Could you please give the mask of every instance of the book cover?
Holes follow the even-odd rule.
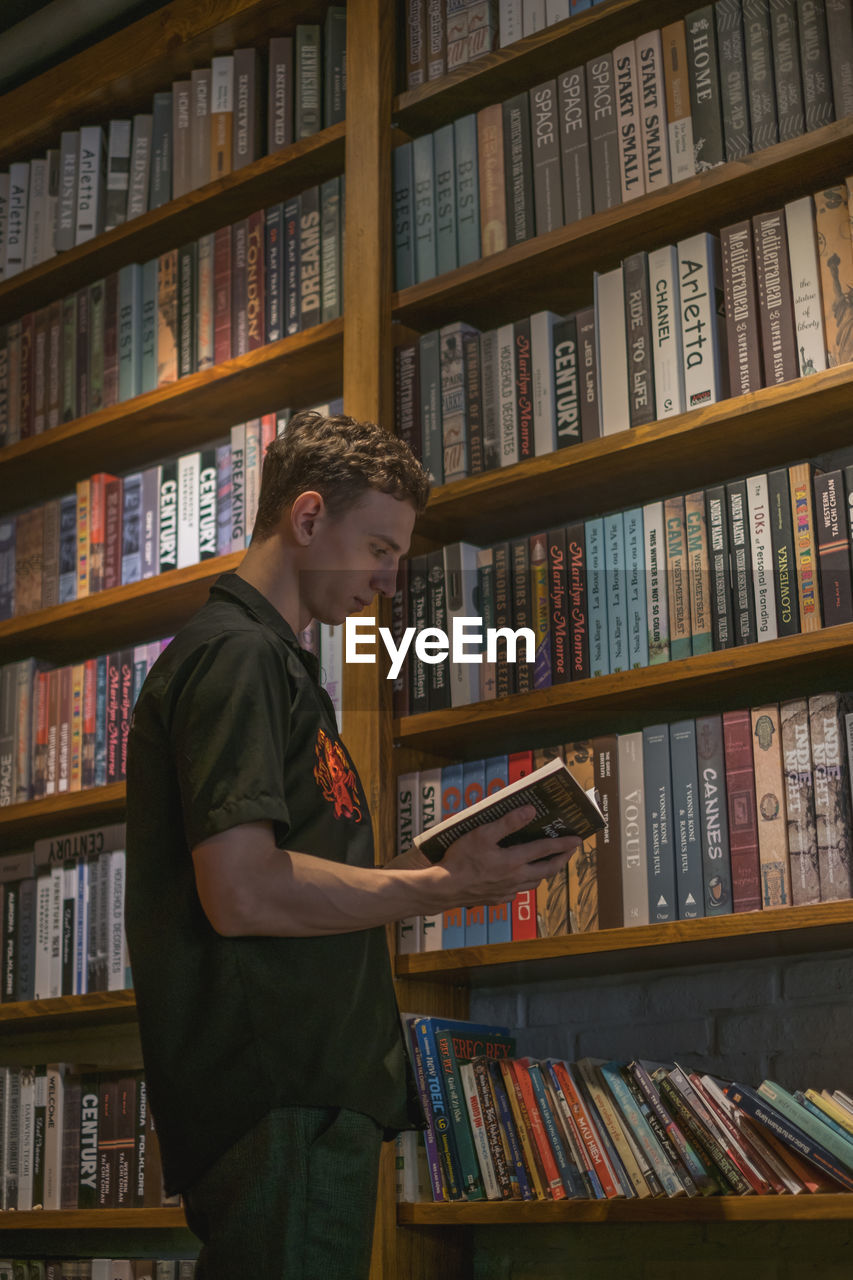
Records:
[[[822,293],[824,327],[829,367],[833,367],[853,360],[853,326],[850,322],[849,300],[853,284],[853,260],[847,192],[845,185],[838,185],[815,193],[814,199]]]

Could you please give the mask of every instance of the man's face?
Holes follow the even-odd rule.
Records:
[[[335,626],[371,604],[377,594],[393,597],[400,558],[408,551],[415,520],[415,510],[411,503],[371,489],[359,503],[335,520],[324,511],[315,524],[310,544],[305,550],[299,580],[300,598],[312,618]]]

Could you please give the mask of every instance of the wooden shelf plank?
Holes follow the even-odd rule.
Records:
[[[212,57],[245,45],[263,47],[271,36],[291,34],[298,23],[316,21],[316,7],[307,0],[290,0],[285,4],[271,4],[266,0],[175,0],[0,97],[0,117],[3,121],[0,168],[17,159],[30,159],[36,152],[58,144],[60,131],[90,123],[108,123],[111,118],[151,110],[151,99],[156,91],[170,89],[173,81],[189,77],[191,70],[209,63]]]
[[[771,1221],[848,1220],[853,1218],[853,1195],[842,1193],[818,1194],[751,1196],[725,1196],[644,1200],[587,1200],[512,1202],[421,1203],[397,1205],[398,1223],[409,1226],[446,1227],[464,1225],[505,1225],[579,1223],[752,1222]]]
[[[459,318],[485,329],[545,307],[561,313],[592,304],[594,271],[607,271],[635,251],[649,250],[703,230],[716,231],[723,225],[816,191],[828,183],[841,181],[849,165],[853,116],[796,139],[787,141],[558,229],[396,293],[392,301],[393,317],[423,332]]]
[[[612,50],[616,45],[646,32],[650,25],[649,8],[642,0],[616,0],[549,27],[506,48],[494,49],[438,79],[401,94],[394,100],[394,118],[401,130],[413,134],[430,131],[460,116],[547,80],[572,67],[583,64],[594,55]],[[661,27],[691,11],[691,4],[683,0],[658,0],[654,12],[654,26]]]
[[[121,471],[148,464],[159,456],[172,456],[207,443],[229,430],[232,425],[288,405],[295,409],[339,393],[342,374],[343,321],[340,317],[147,393],[63,425],[0,450],[0,510],[8,511],[67,492],[76,479],[103,470]]]
[[[178,1207],[169,1208],[82,1210],[40,1210],[0,1212],[0,1231],[40,1230],[154,1230],[186,1228],[186,1220],[183,1209]]]
[[[488,754],[498,740],[507,751],[583,738],[600,732],[628,732],[665,718],[669,721],[692,716],[788,697],[806,688],[812,693],[847,687],[853,680],[853,624],[845,624],[809,634],[787,637],[625,672],[563,684],[531,693],[403,718],[394,722],[394,736],[402,745],[429,751],[447,759]]]
[[[849,408],[853,394],[853,362],[818,374],[730,399],[665,420],[573,446],[511,466],[435,488],[427,510],[418,520],[417,533],[445,542],[470,538],[474,528],[480,543],[643,502],[693,487],[728,480],[744,472],[778,466],[849,442]]]
[[[314,185],[343,172],[345,125],[338,124],[228,175],[14,277],[0,285],[0,323],[16,319],[130,263],[146,261]]]
[[[845,948],[853,946],[853,900],[843,901],[607,930],[509,943],[396,956],[395,967],[398,978],[481,986],[641,970],[678,965],[722,962]]]
[[[171,635],[197,609],[206,601],[210,587],[220,574],[236,569],[244,554],[235,552],[132,584],[110,589],[82,599],[0,623],[0,664],[31,656],[62,664]]]
[[[0,1026],[5,1034],[30,1030],[53,1030],[63,1027],[91,1026],[95,1024],[125,1022],[136,1018],[136,1001],[134,990],[95,992],[82,995],[0,1004]]]
[[[0,853],[14,851],[22,842],[30,844],[38,838],[67,829],[83,828],[90,825],[104,822],[111,817],[120,817],[125,807],[125,784],[121,782],[73,793],[67,793],[0,809]]]

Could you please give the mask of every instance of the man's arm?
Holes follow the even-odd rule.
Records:
[[[271,823],[248,823],[225,831],[194,847],[193,854],[197,889],[203,909],[214,930],[225,936],[316,936],[367,929],[418,914],[434,914],[453,907],[504,902],[565,866],[576,843],[575,839],[543,839],[509,848],[499,848],[498,841],[524,826],[533,817],[533,809],[518,810],[461,838],[451,845],[440,864],[408,869],[356,867],[276,847]]]

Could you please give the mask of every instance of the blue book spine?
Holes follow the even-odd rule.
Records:
[[[119,357],[119,400],[123,402],[141,393],[142,387],[142,268],[137,264],[131,264],[119,270],[119,314],[118,335]]]
[[[628,647],[628,622],[623,517],[621,511],[603,517],[605,546],[605,572],[607,607],[609,667],[612,674],[629,668]]]
[[[413,157],[412,143],[408,142],[394,149],[392,159],[395,290],[401,290],[409,287],[416,282],[415,264],[414,211],[413,202],[414,194]]]
[[[652,924],[676,919],[676,896],[672,833],[670,755],[668,725],[660,724],[643,729],[643,771],[646,811],[648,884],[649,888],[649,919]]]
[[[531,1061],[528,1066],[528,1073],[542,1120],[557,1166],[560,1177],[567,1194],[571,1198],[585,1198],[586,1191],[579,1173],[563,1146],[544,1086],[540,1064]]]
[[[122,558],[121,579],[122,585],[139,582],[142,575],[141,511],[142,501],[142,472],[136,472],[124,478],[123,489],[122,528]]]
[[[283,293],[284,325],[287,336],[299,332],[301,325],[300,281],[300,230],[301,198],[297,195],[285,203],[284,210],[283,246],[284,258],[284,284]]]
[[[76,492],[60,498],[59,586],[58,600],[60,604],[75,600],[77,591],[77,530],[76,526],[77,512]]]
[[[488,1065],[493,1093],[501,1125],[507,1141],[512,1169],[523,1200],[530,1200],[535,1197],[529,1181],[515,1123],[498,1063],[490,1058]]]
[[[283,323],[282,295],[283,289],[283,203],[278,203],[266,209],[264,222],[265,232],[265,264],[266,268],[265,291],[265,314],[264,323],[266,344],[279,341],[283,335]]]
[[[418,283],[433,278],[437,273],[435,200],[434,177],[434,140],[432,134],[425,134],[413,141],[414,200],[415,220],[415,253],[416,279]]]
[[[781,1141],[836,1180],[848,1191],[853,1190],[853,1177],[823,1144],[816,1142],[812,1137],[769,1102],[760,1093],[738,1083],[726,1086],[725,1092],[734,1104],[751,1117],[758,1120],[773,1132]]]
[[[594,1197],[601,1199],[605,1198],[605,1194],[598,1176],[587,1154],[582,1137],[575,1127],[573,1130],[577,1147],[583,1163],[582,1173],[588,1181]],[[552,1090],[564,1108],[564,1122],[567,1127],[574,1122],[567,1118],[566,1113],[571,1114],[571,1109],[565,1095],[554,1067],[554,1060],[544,1060],[542,1064],[548,1072],[549,1080]]]
[[[142,343],[141,366],[141,389],[143,393],[156,390],[158,383],[158,322],[159,318],[158,297],[158,261],[156,257],[142,266]]]
[[[107,682],[107,655],[102,655],[97,658],[96,693],[95,757],[94,762],[94,785],[99,787],[107,784],[106,734]]]
[[[444,941],[445,948],[451,945],[480,946],[488,944],[488,911],[485,905],[479,905],[465,908],[465,935],[464,944],[452,944]]]
[[[435,1037],[435,1021],[428,1019],[418,1019],[415,1024],[415,1032],[421,1055],[428,1098],[444,1181],[449,1201],[462,1199],[461,1167],[453,1130],[452,1117],[445,1093]]]
[[[479,181],[476,114],[471,113],[454,121],[455,185],[455,196],[457,243],[457,265],[462,266],[478,260],[481,255]]]
[[[455,162],[454,129],[452,124],[448,124],[435,131],[434,138],[435,210],[436,224],[436,263],[438,275],[454,269],[458,266],[457,232],[457,220],[455,200]]]
[[[672,793],[672,831],[674,847],[678,919],[697,918],[705,914],[704,905],[701,826],[702,797],[699,790],[696,733],[695,722],[691,719],[677,722],[669,725]]]
[[[643,508],[635,508],[623,512],[627,603],[628,615],[628,666],[632,669],[649,665],[646,576],[645,571]]]
[[[605,544],[603,519],[599,517],[585,522],[586,571],[590,668],[590,676],[609,675],[609,652],[606,591],[605,586]]]
[[[15,599],[15,551],[16,521],[15,517],[7,517],[0,520],[0,621],[14,617]]]
[[[217,554],[222,555],[231,553],[231,449],[230,442],[217,446],[216,451],[217,489]]]

